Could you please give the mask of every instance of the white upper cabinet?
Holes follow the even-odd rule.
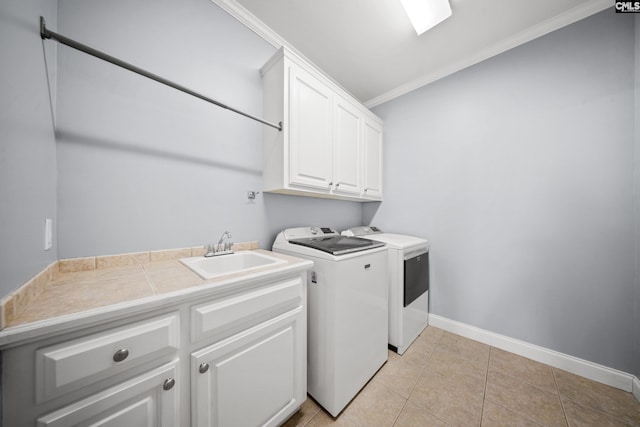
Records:
[[[281,48],[262,68],[264,93],[263,102],[264,119],[284,124],[282,131],[264,127],[263,164],[263,191],[270,192],[360,201],[382,200],[381,178],[382,174],[382,124],[381,120],[320,72],[285,48]],[[369,131],[367,125],[377,132],[374,144],[381,150],[367,156],[367,136]],[[365,186],[365,181],[369,176],[371,183]]]
[[[362,190],[361,163],[362,119],[362,115],[358,108],[348,101],[336,95],[334,106],[334,152],[333,163],[334,167],[333,178],[333,189],[336,194],[343,194],[356,196],[360,196]]]
[[[364,129],[363,148],[364,152],[363,159],[363,194],[365,198],[373,200],[382,200],[382,152],[383,130],[381,125],[374,121],[367,120],[364,124]]]
[[[293,68],[290,71],[290,88],[291,92],[290,101],[290,124],[289,128],[290,138],[298,142],[289,146],[290,162],[290,184],[323,190],[330,190],[332,175],[332,146],[331,142],[332,116],[332,106],[333,96],[328,88],[301,69]]]

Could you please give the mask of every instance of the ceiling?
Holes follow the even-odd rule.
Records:
[[[276,46],[287,45],[303,55],[359,100],[370,108],[471,65],[559,28],[613,6],[611,0],[450,0],[453,16],[418,37],[398,0],[212,0]]]

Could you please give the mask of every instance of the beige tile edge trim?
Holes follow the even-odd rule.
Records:
[[[198,256],[204,255],[205,251],[203,246],[193,247],[179,248],[142,252],[138,252],[88,257],[75,258],[60,260],[59,273],[65,273],[83,271],[89,271],[98,269],[142,264],[152,262],[156,262],[181,259],[185,257]],[[232,246],[234,251],[258,249],[260,245],[258,241],[245,242],[237,243]]]
[[[89,271],[99,269],[163,261],[174,260],[186,257],[205,255],[205,248],[199,247],[182,248],[110,255],[66,259],[55,261],[12,293],[3,298],[0,304],[0,331],[17,316],[43,291],[55,275],[62,273]],[[233,251],[260,249],[258,240],[233,244]]]
[[[55,261],[48,266],[20,287],[3,299],[0,306],[0,329],[4,329],[7,324],[8,324],[26,308],[28,304],[32,302],[44,289],[58,271],[59,261]]]

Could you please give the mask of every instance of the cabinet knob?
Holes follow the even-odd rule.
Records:
[[[365,194],[369,189],[367,188],[365,188],[364,190]]]
[[[329,182],[328,186],[329,184],[329,188],[331,188],[333,186],[333,182]]]
[[[173,388],[175,384],[175,380],[173,378],[169,378],[164,381],[163,388],[166,392],[167,391]]]
[[[207,372],[209,368],[209,364],[207,363],[201,363],[199,367],[199,371],[202,375],[203,374]]]
[[[336,183],[335,187],[337,187],[335,188],[339,187],[340,183]]]
[[[129,351],[126,349],[118,349],[113,356],[113,360],[116,362],[120,362],[125,360],[128,356],[129,355]]]

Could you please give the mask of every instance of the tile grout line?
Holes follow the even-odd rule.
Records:
[[[515,414],[539,426],[544,427],[536,420],[532,419],[527,415],[514,410],[492,400],[486,400],[486,390],[488,383],[488,373],[492,350],[497,348],[489,345],[490,349],[489,362],[487,369],[487,374],[485,385],[485,394],[483,398],[482,416],[484,413],[484,403],[488,401],[497,406],[507,411]],[[501,372],[501,374],[515,379],[528,385],[538,389],[542,391],[548,391],[542,388],[504,372]],[[565,418],[566,421],[566,415]]]
[[[426,370],[428,362],[439,347],[439,343],[442,338],[443,334],[440,334],[440,336],[434,345],[432,350],[427,359],[427,363],[422,367],[422,370],[418,377],[422,376],[422,373]],[[428,414],[437,419],[447,426],[451,426],[451,424],[437,416],[430,411],[425,408]],[[413,392],[414,390],[417,385],[417,380],[409,394],[410,397]],[[409,398],[407,398],[407,403],[409,400]]]
[[[493,347],[489,345],[489,354],[487,362],[487,366],[485,374],[485,381],[483,393],[483,397],[480,418],[480,426],[482,426],[482,420],[483,418],[486,399],[486,394],[488,383],[488,378],[489,366],[490,366],[493,349]]]
[[[556,370],[561,371],[561,369],[552,367],[552,371],[555,383],[558,390],[558,395],[560,399],[562,407],[564,413],[564,399],[583,408],[585,408],[598,413],[605,416],[616,420],[623,424],[630,425],[628,420],[620,417],[618,413],[612,413],[600,408],[597,408],[588,404],[585,402],[581,402],[575,399],[563,395],[561,392],[557,382]],[[567,422],[569,426],[570,424],[567,416],[565,411],[565,415]]]
[[[411,388],[411,389],[408,394],[407,400],[408,402],[409,398],[415,389],[420,378],[426,369],[429,361],[435,352],[436,349],[438,344],[436,343],[433,348],[426,360],[424,365],[421,369],[419,374],[417,376],[416,382],[415,382]]]
[[[402,407],[396,416],[392,424],[391,425],[392,427],[395,426],[400,416],[408,403],[408,399],[409,401],[408,397],[407,400],[406,398]]]
[[[408,396],[406,400],[408,403],[408,401],[416,387],[418,382],[423,374],[426,368],[426,362],[425,365],[421,368],[420,372],[417,376],[416,380],[408,394]],[[433,353],[434,352],[432,352],[427,359],[427,363]]]
[[[140,264],[140,266],[146,279],[148,284],[156,297],[159,293],[145,268],[144,269],[144,264]]]
[[[565,420],[566,425],[569,426],[569,422],[562,397],[556,376],[555,370],[553,367],[551,368],[552,374],[558,395]]]
[[[306,423],[301,426],[302,427],[309,425],[313,419],[315,419],[322,411],[323,413],[323,408],[321,407],[319,403],[317,403],[314,399],[314,404],[315,402],[318,407],[318,409],[314,414],[314,415],[309,418]],[[306,398],[311,399],[313,398],[309,395],[307,395],[308,397]]]
[[[511,378],[535,388],[544,392],[551,393],[553,392],[550,389],[521,378],[517,376],[511,374],[510,372],[501,370],[500,374]],[[559,388],[556,382],[553,370],[554,368],[549,365],[539,362],[523,357],[523,358],[527,360],[543,366],[550,369],[554,380],[554,390],[556,394],[560,395]],[[497,347],[490,347],[494,349],[514,355],[519,356],[519,355],[501,349]]]
[[[370,382],[374,381],[380,385],[394,394],[404,399],[404,402],[402,407],[394,419],[392,424],[390,426],[394,426],[407,403],[409,399],[410,398],[405,398],[397,391],[378,380],[376,378],[377,373],[371,378]]]
[[[392,388],[388,386],[382,382],[376,379],[376,376],[382,368],[376,372],[376,373],[365,385],[348,404],[334,421],[336,420],[346,412],[349,406],[350,406],[356,401],[359,396],[370,384],[374,383],[378,384],[385,389],[405,400],[404,404],[394,419],[391,426],[395,425],[400,414],[404,408],[409,398],[405,398],[401,394]]]
[[[547,427],[543,424],[542,424],[538,421],[534,420],[528,416],[517,411],[513,409],[509,408],[498,402],[493,401],[491,400],[487,400],[493,405],[499,407],[506,411],[514,414],[529,421],[529,422],[541,427]]]
[[[556,384],[556,390],[553,391],[549,389],[533,383],[519,377],[503,371],[500,371],[500,374],[507,377],[514,379],[529,386],[539,390],[543,392],[550,393],[554,394],[554,391],[559,397],[560,393]],[[554,384],[555,382],[555,377],[554,379]]]
[[[568,401],[583,408],[585,408],[610,418],[614,419],[619,422],[626,425],[630,425],[628,420],[621,418],[616,414],[613,414],[597,408],[588,405],[567,397],[564,398]],[[561,401],[562,401],[564,397],[560,397]]]
[[[306,423],[299,427],[303,427],[308,425],[322,410],[322,409],[318,404],[318,410],[308,419]],[[307,399],[309,399],[312,397],[308,396]]]
[[[433,347],[433,349],[430,354],[426,364],[422,367],[422,372],[420,372],[420,376],[427,368],[427,364],[429,363],[429,359],[431,359],[436,351],[440,345],[440,340],[443,338],[441,337],[445,334],[440,334],[440,337]],[[433,417],[438,420],[439,420],[444,424],[451,426],[451,423],[448,422],[439,417],[435,414],[428,410],[427,409],[427,413],[428,413]],[[409,397],[411,394],[418,384],[417,380],[416,382],[411,390],[411,393],[409,393]],[[407,399],[408,403],[409,399]]]
[[[415,389],[420,378],[426,369],[429,361],[437,349],[440,340],[442,336],[442,333],[435,343],[434,342],[433,348],[429,354],[426,360],[425,365],[421,368],[420,372],[417,376],[417,380],[416,381],[409,392],[404,404],[401,410],[396,417],[392,426],[395,426],[397,422],[400,415],[407,405],[412,394]],[[422,408],[430,415],[438,420],[444,424],[450,426],[450,424],[441,419],[434,414],[430,411],[424,408]]]

